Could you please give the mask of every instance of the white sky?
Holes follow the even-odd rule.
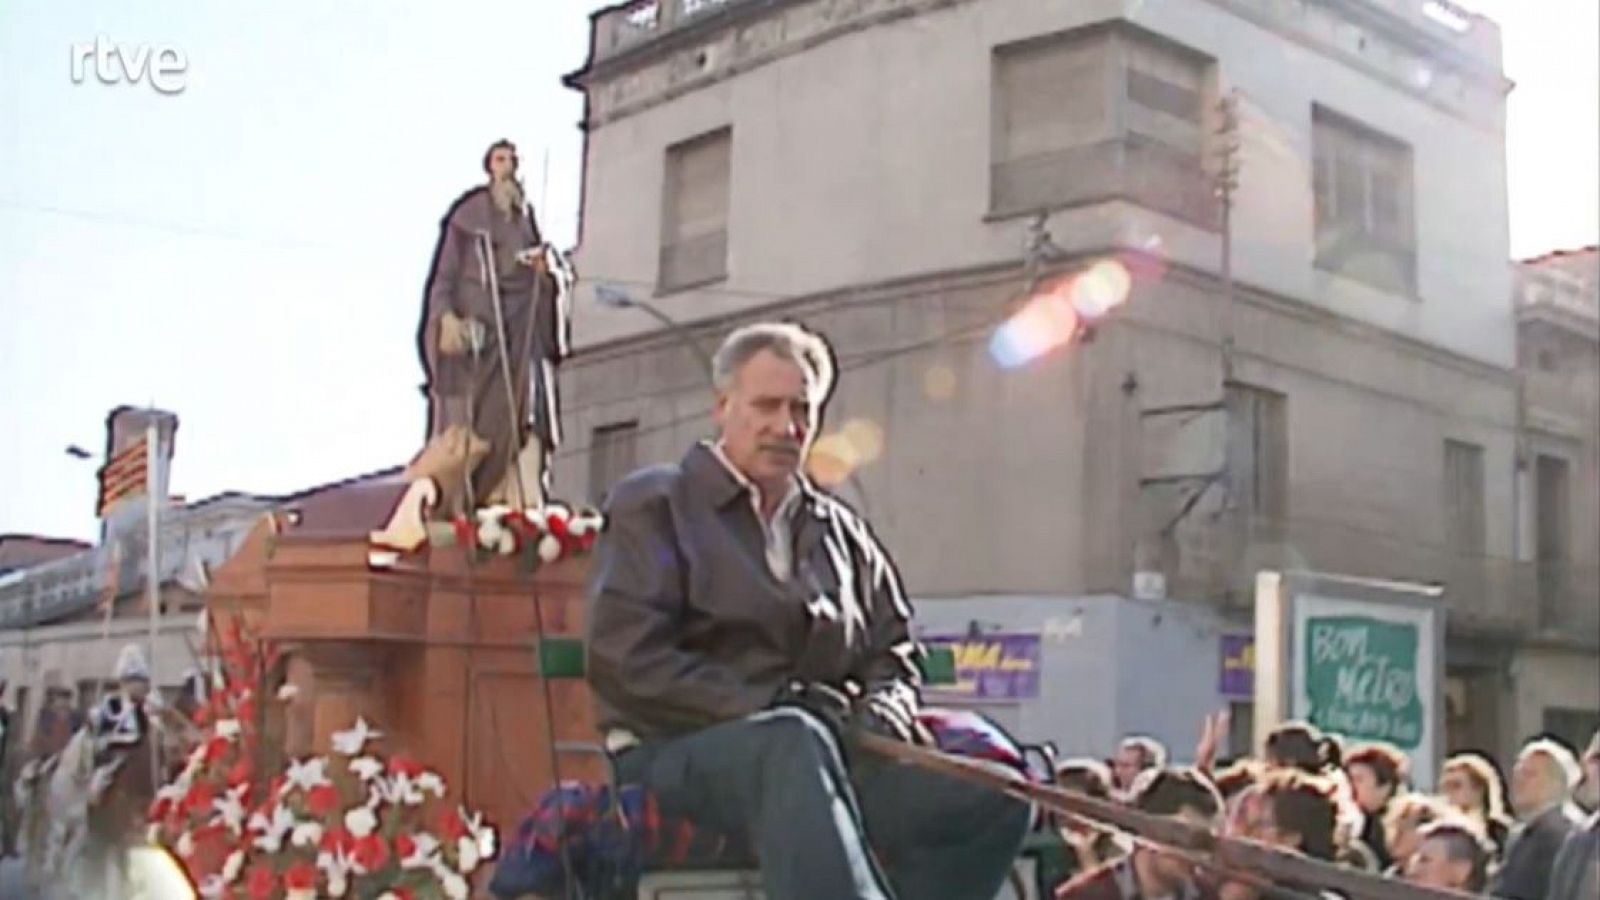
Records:
[[[95,461],[77,461],[62,451],[73,442],[100,453],[104,413],[117,404],[154,402],[181,415],[173,489],[194,499],[228,489],[283,492],[403,462],[417,449],[424,423],[414,337],[421,293],[438,221],[449,201],[479,177],[478,158],[489,140],[504,135],[519,143],[530,193],[539,196],[544,154],[550,159],[545,231],[564,245],[574,239],[578,194],[581,97],[558,82],[586,56],[589,0],[285,0],[263,5],[194,0],[0,0],[0,436],[0,472],[8,473],[0,503],[0,531],[88,537],[94,533]],[[1497,18],[1505,28],[1507,71],[1519,84],[1510,107],[1511,233],[1514,256],[1592,243],[1600,236],[1600,11],[1595,0],[1475,0],[1467,4]],[[67,48],[99,34],[119,42],[177,46],[188,56],[187,88],[165,97],[146,85],[73,84]]]

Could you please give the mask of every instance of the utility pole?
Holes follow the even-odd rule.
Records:
[[[1227,385],[1233,380],[1234,330],[1234,297],[1235,289],[1232,265],[1232,209],[1235,193],[1238,187],[1240,142],[1237,91],[1233,90],[1223,95],[1218,104],[1217,152],[1218,156],[1216,173],[1214,177],[1214,195],[1219,203],[1220,221],[1220,257],[1219,266],[1223,297],[1223,332],[1221,342],[1221,362],[1224,399]]]
[[[149,641],[148,664],[152,668],[151,677],[154,682],[160,615],[159,561],[160,557],[158,495],[160,487],[158,483],[159,471],[157,459],[160,437],[160,430],[155,410],[151,409],[146,429],[146,484],[148,540],[147,553],[147,576],[146,581],[148,612]]]

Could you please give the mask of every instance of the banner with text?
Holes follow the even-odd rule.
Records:
[[[1430,784],[1439,737],[1435,732],[1439,692],[1437,651],[1440,622],[1435,611],[1413,605],[1399,605],[1302,595],[1295,598],[1291,637],[1293,648],[1291,670],[1293,706],[1291,714],[1350,741],[1385,741],[1410,755],[1418,784]]]
[[[1041,640],[1038,634],[989,634],[976,636],[923,636],[924,645],[951,649],[954,657],[955,683],[928,687],[929,694],[950,698],[1010,701],[1032,699],[1039,697]]]

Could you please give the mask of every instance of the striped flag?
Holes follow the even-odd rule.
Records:
[[[97,516],[104,519],[111,507],[127,497],[141,495],[147,491],[148,451],[146,438],[143,437],[114,455],[100,471],[100,488],[97,511]]]

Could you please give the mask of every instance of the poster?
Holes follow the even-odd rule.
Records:
[[[1312,615],[1305,617],[1303,644],[1308,650],[1300,668],[1303,673],[1307,718],[1323,730],[1338,733],[1350,739],[1384,741],[1411,752],[1420,746],[1425,726],[1418,665],[1422,632],[1416,623],[1391,621],[1368,615]]]
[[[1255,661],[1255,644],[1253,635],[1224,634],[1220,638],[1220,667],[1218,693],[1226,697],[1248,699],[1254,695]]]
[[[1041,640],[1038,634],[986,634],[975,636],[923,636],[922,641],[926,646],[950,648],[954,656],[955,684],[929,686],[928,693],[946,698],[1011,701],[1034,699],[1039,696]]]
[[[1440,669],[1443,614],[1436,601],[1354,596],[1333,596],[1326,590],[1291,594],[1283,635],[1287,646],[1289,718],[1307,720],[1324,731],[1342,736],[1347,742],[1380,741],[1391,743],[1409,756],[1413,783],[1422,788],[1431,788],[1441,739]]]

